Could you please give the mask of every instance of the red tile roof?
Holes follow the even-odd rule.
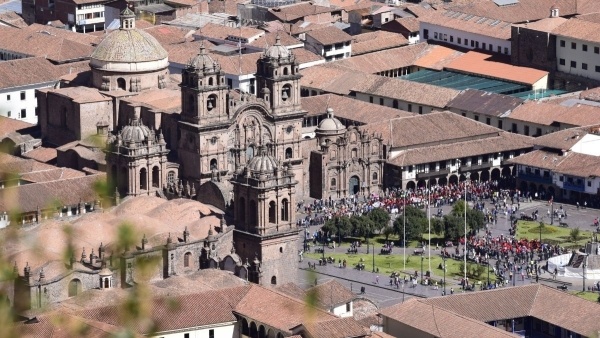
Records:
[[[342,30],[334,26],[330,26],[316,30],[313,30],[305,34],[318,42],[323,45],[328,45],[350,41],[352,40],[352,36],[351,36]]]
[[[12,133],[25,128],[33,127],[34,125],[26,122],[17,120],[3,116],[0,116],[0,138],[4,138],[7,134]]]
[[[489,16],[477,16],[451,11],[438,10],[440,11],[433,11],[419,18],[420,22],[443,27],[445,27],[461,31],[490,37],[503,40],[509,40],[511,36],[511,24],[508,22],[504,22],[494,19],[489,18]]]
[[[594,124],[600,121],[600,107],[582,104],[578,104],[571,107],[567,106],[559,105],[538,101],[527,101],[514,109],[508,116],[511,119],[539,124],[549,126],[556,122],[569,126],[584,126]]]
[[[450,63],[464,54],[463,52],[443,46],[439,45],[431,45],[426,49],[425,49],[413,63],[414,66],[431,69],[442,70]]]
[[[0,62],[0,89],[4,89],[30,85],[36,85],[48,83],[58,82],[63,73],[49,61],[42,57],[31,57],[33,58],[28,58],[5,61]]]
[[[436,48],[425,43],[421,43],[374,52],[366,55],[360,55],[341,60],[335,62],[335,65],[348,68],[352,70],[372,74],[411,66],[421,57],[427,53],[430,48]]]
[[[596,43],[600,43],[600,37],[597,33],[600,29],[600,23],[598,23],[586,20],[582,20],[578,18],[573,18],[568,20],[564,23],[553,30],[552,33],[556,35],[575,39],[585,41]]]
[[[534,84],[548,75],[548,72],[531,68],[510,65],[509,60],[505,60],[501,57],[474,51],[470,51],[456,59],[446,66],[447,70],[480,75],[530,85]]]
[[[402,46],[404,45],[408,45],[408,40],[400,34],[383,31],[374,31],[353,36],[352,49],[352,56],[374,52]]]

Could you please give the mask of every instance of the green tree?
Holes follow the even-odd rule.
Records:
[[[422,239],[422,235],[427,227],[428,225],[427,216],[424,211],[419,209],[412,206],[407,206],[405,210],[406,214],[406,237],[407,241],[416,240]],[[398,234],[401,239],[404,238],[404,215],[396,218],[393,224],[394,229],[396,234]]]
[[[580,236],[580,231],[579,227],[578,227],[571,229],[569,235],[569,239],[573,242],[577,244],[578,241]]]
[[[344,237],[349,235],[352,231],[352,225],[349,216],[335,216],[335,217],[326,221],[322,227],[322,231],[330,235],[330,236],[334,236],[334,235],[340,239]]]
[[[483,228],[485,224],[485,219],[484,214],[480,210],[472,209],[468,207],[463,200],[459,200],[453,207],[451,214],[454,216],[463,218],[463,222],[464,224],[465,211],[465,207],[467,208],[466,219],[468,228],[472,230],[477,231]]]
[[[372,235],[374,227],[372,220],[368,217],[364,215],[359,216],[352,216],[350,219],[352,225],[353,231],[355,235],[364,237],[366,241]]]
[[[444,232],[444,238],[454,241],[465,235],[464,226],[464,218],[457,216],[453,214],[443,216]]]
[[[396,233],[393,227],[388,226],[383,229],[382,233],[385,237],[386,242],[388,241],[390,236]]]
[[[379,208],[374,208],[374,209],[370,211],[367,215],[372,222],[373,222],[374,230],[380,231],[386,227],[387,227],[391,219],[389,214],[385,209]]]

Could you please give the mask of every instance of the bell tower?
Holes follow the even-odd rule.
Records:
[[[234,194],[234,218],[235,222],[234,239],[237,254],[244,260],[252,261],[257,268],[250,276],[250,281],[264,285],[276,285],[294,281],[296,268],[298,264],[297,253],[298,230],[294,213],[296,186],[295,174],[272,156],[268,155],[265,146],[260,146],[258,155],[252,158],[244,169],[237,171],[231,181]]]
[[[297,60],[291,51],[281,44],[280,39],[278,34],[275,44],[269,48],[257,62],[258,96],[264,99],[266,103],[270,106],[274,115],[290,113],[295,113],[301,110],[299,81],[301,77]]]
[[[190,61],[187,66],[182,72],[181,94],[182,110],[181,119],[186,123],[202,126],[226,121],[228,118],[227,114],[226,95],[228,88],[225,82],[224,74],[220,66],[207,52],[203,42],[201,42],[199,54]]]

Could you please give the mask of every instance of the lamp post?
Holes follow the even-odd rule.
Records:
[[[446,256],[444,256],[442,257],[443,261],[443,275],[444,281],[443,279],[444,289],[443,294],[445,297],[446,293]]]
[[[467,199],[467,181],[470,177],[470,173],[465,173],[465,186],[464,207],[464,242],[465,240],[464,247],[464,279],[466,282],[467,274],[467,206],[468,208]]]
[[[402,304],[404,301],[405,295],[404,290],[405,284],[403,281],[402,286],[402,296],[403,294],[402,300]]]
[[[553,203],[553,197],[552,200],[550,203],[551,209],[551,213],[550,217],[551,223],[549,224],[553,225],[554,216]]]
[[[373,271],[371,272],[375,273],[375,245],[373,242],[372,246],[373,244],[372,253],[372,257]]]
[[[490,284],[490,266],[489,259],[488,257],[487,268],[487,284],[486,289],[489,288]]]
[[[326,238],[326,234],[323,235],[322,244],[322,258],[324,265],[326,261],[325,260],[324,249],[325,251],[325,243],[327,236]]]
[[[423,285],[424,278],[423,277],[423,264],[424,258],[425,257],[421,256],[421,285]]]
[[[403,206],[403,260],[404,264],[403,267],[403,271],[406,271],[406,206],[406,191],[404,191],[403,195],[404,199]]]

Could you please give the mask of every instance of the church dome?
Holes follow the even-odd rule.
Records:
[[[280,39],[279,35],[277,35],[275,44],[268,48],[265,53],[266,56],[274,59],[287,58],[291,56],[291,54],[287,47],[281,45]]]
[[[254,173],[269,173],[274,171],[278,167],[278,163],[276,159],[272,156],[268,155],[264,147],[260,147],[259,151],[259,155],[253,157],[247,164],[246,168],[250,171]]]
[[[121,130],[120,135],[122,142],[127,143],[131,142],[136,143],[146,140],[151,133],[151,130],[147,126],[143,125],[139,119],[135,118],[131,122],[128,126],[126,126]]]
[[[317,128],[316,132],[327,133],[336,133],[341,132],[346,129],[344,125],[336,118],[334,116],[332,108],[327,108],[327,117],[320,122]]]
[[[220,72],[220,67],[219,63],[214,60],[207,52],[203,40],[200,45],[200,51],[198,55],[190,60],[188,67],[199,70],[203,70],[205,72]]]
[[[91,57],[90,66],[94,68],[112,71],[125,72],[154,71],[168,67],[168,54],[166,51],[155,38],[146,32],[135,29],[135,14],[127,7],[121,14],[121,27],[109,34],[104,39],[96,48]]]

